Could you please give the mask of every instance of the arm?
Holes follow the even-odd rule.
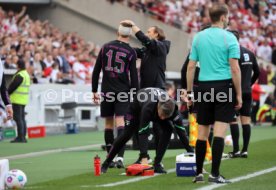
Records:
[[[187,68],[187,91],[190,92],[193,90],[194,75],[195,73],[196,66],[196,62],[192,60],[190,60]]]
[[[102,49],[100,54],[98,55],[94,69],[92,75],[92,92],[95,93],[98,91],[98,87],[99,77],[102,67],[102,53],[103,49]]]
[[[1,89],[1,96],[3,101],[6,106],[11,104],[9,97],[9,94],[7,90],[6,85],[5,77],[3,76],[2,80]]]
[[[251,86],[256,82],[259,77],[260,72],[258,64],[255,56],[254,55],[253,63],[252,67],[253,65],[253,75],[251,79]]]
[[[186,76],[187,72],[187,69],[189,61],[189,55],[188,55],[182,67],[181,72],[181,85],[183,89],[187,89],[187,74]]]
[[[26,6],[23,6],[21,12],[18,14],[16,16],[17,21],[23,17],[26,12],[27,8]]]
[[[234,86],[235,89],[237,102],[236,109],[240,109],[242,105],[242,99],[241,80],[241,73],[238,61],[239,58],[240,60],[240,47],[238,42],[234,35],[230,35],[232,36],[229,36],[229,46],[228,44],[229,49],[228,54],[228,58],[231,69],[232,79]]]
[[[138,26],[136,26],[134,22],[130,20],[124,20],[126,21],[122,21],[121,24],[124,23],[126,23],[132,25],[132,30],[137,39],[147,48],[153,50],[157,50],[158,45],[156,40],[152,40],[144,34]]]
[[[188,151],[186,152],[194,152],[194,150],[190,147],[189,142],[188,136],[185,128],[183,125],[182,120],[182,118],[179,112],[177,111],[176,117],[173,120],[173,124],[176,132],[185,149]]]
[[[100,95],[97,93],[98,89],[99,76],[102,68],[102,55],[103,49],[102,49],[99,54],[97,58],[96,62],[92,75],[92,89],[93,95],[92,100],[95,104],[99,104],[100,102]]]
[[[20,85],[23,81],[23,78],[19,75],[17,75],[12,81],[10,85],[9,84],[8,92],[10,96]]]
[[[133,28],[134,33],[136,37],[142,44],[144,46],[149,49],[153,50],[157,50],[158,44],[156,40],[152,40],[145,35],[138,27],[134,25]]]
[[[131,84],[131,88],[135,88],[137,92],[139,90],[139,86],[138,77],[136,66],[136,57],[135,55],[131,58],[130,67],[130,74]]]
[[[241,73],[240,68],[238,62],[238,60],[236,59],[229,59],[230,65],[231,66],[232,80],[233,81],[236,93],[238,106],[236,107],[241,107],[242,103],[242,98],[241,100],[242,95],[241,84]]]

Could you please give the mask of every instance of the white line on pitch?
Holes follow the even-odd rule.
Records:
[[[33,157],[45,155],[57,153],[69,151],[75,151],[88,150],[92,148],[97,148],[101,146],[101,144],[95,144],[93,145],[80,146],[76,147],[65,148],[50,150],[42,151],[30,153],[16,155],[3,157],[0,157],[0,161],[2,159],[6,159],[13,160],[25,158]]]
[[[256,172],[243,176],[231,179],[230,181],[233,183],[239,182],[245,180],[249,179],[262,175],[272,172],[276,171],[276,167],[272,167],[272,168],[267,169]],[[197,189],[198,190],[212,190],[226,185],[228,184],[214,184],[212,185],[207,186]]]
[[[95,186],[98,187],[112,187],[126,184],[136,182],[141,181],[152,178],[163,174],[156,174],[153,176],[148,176],[138,177],[130,179],[117,182],[107,184],[97,185]],[[169,173],[167,174],[172,173],[176,171],[176,168],[172,168],[174,169],[170,169],[166,172]],[[211,163],[212,162],[205,162],[204,165],[207,165]],[[223,160],[227,160],[230,158],[223,158],[225,159],[221,159]],[[85,186],[82,187],[85,188],[89,187],[85,185]],[[91,187],[93,186],[88,186]]]

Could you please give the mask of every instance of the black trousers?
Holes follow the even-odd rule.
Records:
[[[12,104],[14,115],[14,119],[17,125],[17,138],[20,140],[24,140],[26,136],[27,126],[26,127],[25,112],[25,105],[13,104]]]
[[[136,117],[130,114],[126,114],[126,123],[123,134],[115,140],[111,149],[107,157],[106,162],[110,163],[118,153],[121,149],[134,134],[138,132],[139,128],[139,117]],[[158,145],[156,149],[156,155],[154,163],[156,165],[160,164],[169,144],[173,128],[170,126],[166,125],[162,125],[162,123],[160,123],[160,133],[159,137],[160,139]]]

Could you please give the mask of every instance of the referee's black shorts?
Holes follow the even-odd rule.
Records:
[[[232,80],[225,80],[221,81],[213,81],[199,82],[198,93],[197,107],[198,111],[197,120],[200,125],[209,125],[213,124],[217,121],[221,122],[228,123],[232,122],[235,115],[235,104],[236,100],[235,89],[234,91]]]
[[[252,102],[252,97],[251,92],[247,92],[242,94],[242,98],[243,102],[242,107],[239,112],[239,115],[244,116],[250,117],[251,116]]]
[[[251,92],[246,92],[242,94],[242,98],[243,102],[242,106],[240,110],[236,111],[236,113],[232,121],[235,122],[237,121],[237,117],[242,116],[251,117],[252,103],[252,97]]]

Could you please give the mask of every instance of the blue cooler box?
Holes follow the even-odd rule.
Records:
[[[184,176],[188,177],[195,176],[196,174],[196,163],[195,154],[193,153],[186,153],[176,156],[176,172],[177,176]]]

